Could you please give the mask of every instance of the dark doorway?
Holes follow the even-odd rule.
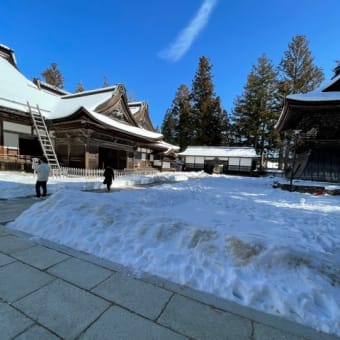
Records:
[[[126,151],[121,150],[117,150],[105,148],[99,148],[99,167],[104,169],[107,165],[115,169],[123,169],[127,167],[127,155]]]
[[[20,155],[38,156],[38,157],[43,155],[43,152],[40,143],[38,139],[33,139],[21,137],[19,139],[19,145]]]

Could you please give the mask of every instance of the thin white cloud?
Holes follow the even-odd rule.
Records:
[[[217,2],[217,0],[204,0],[201,6],[196,14],[187,27],[183,29],[175,41],[168,47],[159,53],[160,57],[169,61],[174,62],[178,61],[189,49],[195,39],[202,30],[207,24],[213,9]]]

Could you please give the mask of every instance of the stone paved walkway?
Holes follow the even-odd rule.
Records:
[[[91,255],[46,241],[31,240],[29,235],[6,228],[5,223],[12,220],[36,201],[32,198],[11,200],[0,200],[0,253],[0,339],[115,339],[208,339],[263,340],[340,339],[284,319],[263,313],[211,295],[193,290],[153,276],[134,277],[128,269],[114,263],[97,258]]]

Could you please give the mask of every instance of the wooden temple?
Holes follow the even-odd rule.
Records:
[[[30,81],[18,70],[13,50],[0,44],[0,162],[5,162],[16,157],[28,161],[35,157],[42,155],[41,142],[32,120],[32,110],[40,114],[45,123],[59,162],[61,166],[92,169],[110,166],[116,169],[129,169],[153,166],[156,160],[159,165],[161,160],[179,148],[163,141],[163,135],[155,130],[150,119],[148,106],[146,102],[128,102],[125,88],[123,84],[72,94],[38,80]]]
[[[287,96],[283,110],[276,125],[276,129],[284,136],[290,136],[290,138],[285,138],[286,144],[286,150],[290,150],[289,170],[286,174],[291,177],[315,181],[340,182],[340,63],[335,69],[335,74],[329,84],[317,90],[304,94],[296,94]]]

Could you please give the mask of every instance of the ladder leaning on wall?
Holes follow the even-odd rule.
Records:
[[[41,147],[45,157],[46,157],[49,164],[52,170],[60,170],[60,166],[51,140],[49,134],[44,118],[42,115],[38,105],[36,107],[32,106],[27,102],[28,107],[32,120],[35,129],[38,136]]]

